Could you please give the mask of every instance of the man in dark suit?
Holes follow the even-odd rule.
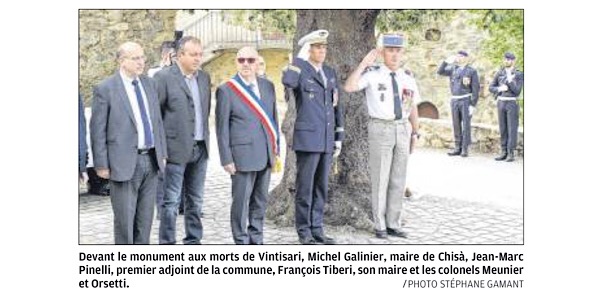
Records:
[[[188,36],[179,40],[176,46],[177,60],[175,64],[160,71],[154,75],[157,85],[167,143],[168,157],[165,175],[165,187],[164,200],[160,218],[159,244],[176,244],[176,220],[179,201],[184,201],[184,218],[186,235],[182,243],[189,244],[200,244],[203,233],[201,215],[210,139],[209,124],[210,101],[211,97],[210,89],[211,85],[209,75],[200,69],[202,61],[202,46],[199,39]]]
[[[81,95],[79,95],[79,124],[78,122],[79,127],[78,131],[79,135],[79,178],[82,183],[86,184],[88,180],[88,176],[86,170],[87,145],[86,140],[86,123],[84,111],[83,101]]]
[[[95,170],[98,176],[110,180],[111,199],[114,215],[114,230],[115,244],[148,244],[151,229],[156,193],[156,179],[159,169],[163,169],[166,155],[163,126],[159,109],[155,83],[143,74],[145,62],[144,51],[140,45],[132,42],[126,42],[120,46],[117,52],[117,58],[120,68],[115,74],[103,81],[94,89],[92,113],[90,128]]]
[[[334,158],[340,155],[344,133],[343,125],[344,121],[342,106],[338,96],[339,86],[336,73],[332,68],[323,64],[327,51],[327,40],[328,32],[324,30],[317,30],[305,36],[299,41],[299,45],[303,47],[291,65],[284,71],[282,81],[285,87],[293,91],[296,101],[297,116],[294,128],[293,141],[293,149],[296,153],[297,162],[296,195],[295,203],[296,227],[301,244],[335,244],[332,238],[325,236],[323,229],[323,220],[324,204],[327,199],[328,178],[333,154]]]
[[[217,100],[216,115],[217,133],[221,163],[227,173],[231,174],[232,184],[232,202],[230,219],[233,238],[236,244],[263,244],[263,226],[271,172],[271,168],[275,166],[275,160],[278,153],[278,130],[277,111],[274,85],[270,81],[256,76],[258,65],[258,53],[253,47],[244,47],[237,52],[236,63],[238,72],[233,78],[219,87],[216,94]]]

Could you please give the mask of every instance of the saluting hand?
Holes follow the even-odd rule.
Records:
[[[363,59],[361,63],[362,66],[366,68],[372,66],[375,62],[379,54],[379,51],[376,49],[372,49]]]

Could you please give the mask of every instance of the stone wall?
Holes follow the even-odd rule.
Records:
[[[175,27],[176,10],[79,10],[79,88],[84,97],[87,106],[91,105],[92,88],[103,79],[117,70],[116,51],[119,45],[127,41],[132,41],[140,43],[144,49],[147,57],[146,65],[147,69],[158,64],[159,58],[159,47],[164,40],[172,40]]]
[[[418,144],[419,147],[427,147],[449,149],[454,148],[454,140],[451,121],[447,120],[420,119],[420,130],[421,137]],[[498,125],[488,125],[480,123],[472,123],[472,144],[470,148],[471,152],[490,153],[499,153],[501,148],[500,143],[500,135]],[[524,152],[523,137],[523,130],[519,129],[516,152],[518,156],[523,156]]]
[[[440,114],[440,119],[450,119],[449,100],[450,94],[448,77],[438,76],[436,72],[439,65],[446,57],[462,49],[466,50],[469,54],[470,63],[478,72],[482,83],[480,97],[473,119],[473,123],[498,124],[496,108],[492,95],[487,91],[494,74],[500,66],[493,65],[480,56],[482,42],[486,37],[485,33],[468,22],[474,17],[467,11],[459,11],[451,20],[445,22],[427,21],[422,31],[407,32],[409,39],[409,46],[407,50],[407,60],[406,67],[414,72],[424,101],[432,102],[437,108]],[[520,125],[523,121],[521,117]]]

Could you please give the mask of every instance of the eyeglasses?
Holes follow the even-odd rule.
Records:
[[[146,57],[144,56],[137,56],[133,57],[126,57],[129,59],[135,61],[145,61],[146,59]]]
[[[248,62],[248,64],[252,64],[256,62],[256,58],[246,58],[240,57],[236,59],[239,64],[245,64],[243,63]]]

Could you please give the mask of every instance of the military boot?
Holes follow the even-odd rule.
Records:
[[[514,155],[514,150],[509,150],[506,160],[506,162],[513,162],[515,160]]]
[[[463,148],[461,153],[460,156],[463,157],[468,157],[468,148]]]
[[[499,155],[501,156],[496,157],[495,160],[497,161],[501,161],[506,159],[508,155],[507,151],[504,149],[503,149],[501,154]]]

